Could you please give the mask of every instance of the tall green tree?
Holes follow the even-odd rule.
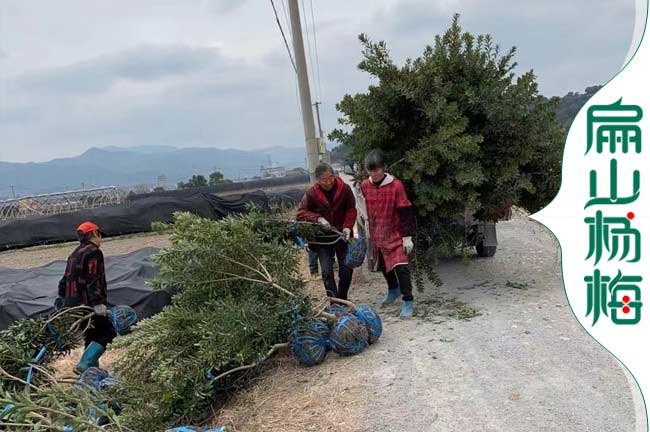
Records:
[[[514,46],[503,54],[490,35],[473,35],[461,30],[459,15],[455,15],[449,29],[442,35],[435,36],[433,46],[427,46],[420,57],[408,60],[400,67],[393,62],[385,42],[374,42],[366,35],[360,35],[363,58],[358,68],[375,78],[367,92],[347,96],[336,106],[342,115],[339,122],[342,127],[333,131],[329,138],[352,149],[354,158],[360,162],[373,147],[382,149],[393,164],[389,170],[404,180],[418,212],[418,224],[426,226],[429,233],[439,232],[470,208],[480,220],[496,219],[499,209],[521,200],[523,196],[543,196],[546,203],[555,193],[560,182],[549,181],[549,176],[558,179],[562,144],[562,131],[555,118],[555,103],[539,95],[535,76],[532,70],[516,77],[513,71],[516,66]]]

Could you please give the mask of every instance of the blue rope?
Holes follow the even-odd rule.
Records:
[[[330,345],[329,338],[329,327],[325,324],[319,321],[295,321],[290,336],[290,346],[295,358],[302,364],[309,366],[320,364],[325,358],[326,352]]]
[[[364,304],[357,307],[356,314],[359,319],[365,323],[369,333],[368,342],[371,344],[375,342],[382,334],[382,323],[381,319],[374,308],[368,304]]]
[[[14,407],[14,405],[13,404],[10,404],[6,405],[0,414],[0,419],[4,419],[6,418],[5,416],[10,413],[10,412]]]
[[[32,361],[30,364],[26,380],[27,386],[28,388],[31,383],[33,376],[34,365],[40,362],[44,356],[46,351],[46,346],[42,346],[40,350],[36,356]]]
[[[57,352],[58,351],[62,351],[62,344],[60,338],[56,332],[51,322],[47,322],[47,329],[50,334],[54,340]]]
[[[356,329],[363,329],[367,334],[367,330],[364,323],[355,316],[347,315],[338,320],[332,332],[330,339],[333,350],[339,354],[345,356],[357,354],[364,350],[368,343],[367,336],[364,334],[359,334],[360,332]],[[356,321],[356,328],[350,325]]]

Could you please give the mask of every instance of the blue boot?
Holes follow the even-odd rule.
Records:
[[[395,302],[395,300],[399,297],[400,293],[400,289],[398,288],[389,288],[388,293],[386,297],[383,301],[381,306],[388,305],[389,305]]]
[[[413,301],[411,300],[409,301],[404,301],[400,314],[400,318],[403,319],[411,319],[413,315]]]
[[[99,359],[105,351],[105,349],[102,345],[98,343],[93,341],[88,345],[75,369],[74,368],[75,373],[81,374],[91,367],[99,367]]]

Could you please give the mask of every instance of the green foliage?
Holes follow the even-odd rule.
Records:
[[[204,187],[208,186],[208,182],[205,177],[206,176],[200,175],[194,175],[186,182],[180,182],[176,185],[178,189],[194,188]]]
[[[155,256],[154,261],[159,270],[157,278],[151,282],[155,288],[174,288],[173,304],[154,317],[141,322],[132,334],[116,342],[115,346],[125,351],[116,365],[116,372],[130,397],[124,405],[123,423],[135,430],[160,430],[173,425],[199,423],[208,413],[216,395],[222,394],[233,385],[245,382],[249,372],[235,373],[213,382],[208,376],[216,377],[235,368],[260,361],[274,344],[286,342],[294,311],[306,313],[308,309],[299,272],[297,248],[285,240],[289,227],[280,228],[281,223],[269,223],[263,215],[253,211],[248,215],[228,218],[218,221],[202,219],[186,213],[176,215],[171,238],[172,245]]]
[[[599,90],[603,87],[599,85],[586,87],[584,93],[574,92],[570,92],[560,98],[556,98],[558,105],[556,111],[558,121],[567,132],[575,117],[584,104]]]
[[[44,345],[46,348],[45,354],[40,363],[46,368],[54,360],[80,345],[82,340],[81,328],[71,329],[72,325],[89,312],[76,310],[55,314],[50,317],[41,317],[17,321],[8,328],[0,332],[0,367],[6,374],[25,379],[30,364]],[[5,379],[8,377],[0,375],[0,387],[14,386],[16,381]],[[55,339],[47,328],[47,321],[51,319],[51,327],[57,335]],[[35,373],[35,380],[40,379],[40,375]]]
[[[23,383],[17,382],[21,387],[13,386],[0,389],[0,412],[4,412],[0,418],[0,429],[18,432],[26,432],[52,430],[62,431],[68,426],[75,431],[93,431],[100,432],[106,429],[97,425],[97,420],[103,416],[113,431],[129,431],[121,425],[119,418],[112,409],[101,405],[106,400],[103,396],[88,388],[77,385],[70,386],[58,381],[44,370],[39,370],[38,374],[45,376],[45,380],[37,386],[32,385],[26,388]]]
[[[204,187],[214,187],[233,182],[224,178],[223,173],[216,171],[208,175],[208,179],[203,175],[194,175],[186,182],[177,182],[177,188],[180,189],[197,188]]]
[[[209,186],[211,187],[215,187],[223,184],[232,183],[232,181],[230,180],[224,179],[224,177],[222,173],[218,171],[215,171],[209,175]]]
[[[16,431],[62,430],[67,426],[72,426],[75,431],[98,431],[103,430],[96,425],[96,419],[103,415],[113,426],[112,430],[123,431],[113,411],[107,408],[98,408],[98,404],[104,401],[102,397],[86,388],[65,385],[55,379],[50,363],[81,344],[83,331],[88,323],[86,318],[90,311],[84,308],[72,308],[57,312],[49,317],[19,320],[0,334],[0,425],[0,429]],[[29,367],[43,346],[46,350],[45,354],[34,368],[31,383],[26,382]]]
[[[359,37],[363,47],[363,59],[358,67],[376,79],[366,93],[345,96],[337,106],[342,115],[339,122],[342,127],[332,132],[330,138],[351,149],[355,160],[361,161],[372,148],[382,148],[391,164],[389,170],[404,182],[417,210],[420,246],[446,249],[463,243],[462,219],[466,209],[470,209],[478,220],[496,220],[501,209],[526,198],[543,197],[539,201],[546,201],[557,192],[563,134],[554,114],[555,103],[539,95],[535,76],[532,71],[515,78],[515,47],[503,54],[490,35],[472,35],[461,30],[459,16],[455,14],[450,28],[442,35],[435,36],[434,44],[425,48],[421,56],[400,66],[393,63],[385,42],[373,42],[364,34]]]

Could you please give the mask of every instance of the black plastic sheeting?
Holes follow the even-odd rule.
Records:
[[[54,310],[53,305],[57,295],[58,283],[65,271],[66,261],[55,261],[45,266],[31,269],[0,269],[0,329],[5,329],[17,320],[47,314]],[[108,289],[108,300],[110,305],[128,305],[135,308],[140,319],[151,316],[161,311],[163,307],[170,303],[171,293],[164,290],[154,290],[146,285],[145,281],[154,277],[156,272],[149,257],[160,249],[154,248],[144,248],[126,255],[106,257],[105,261]]]
[[[245,212],[251,203],[262,209],[268,209],[268,197],[263,191],[223,197],[212,194],[197,194],[186,197],[149,197],[127,204],[101,207],[69,213],[0,222],[0,250],[10,249],[63,242],[76,240],[75,228],[84,221],[94,221],[107,237],[151,231],[151,222],[160,222],[169,223],[173,221],[173,213],[182,211],[190,212],[205,218],[220,219],[228,215]]]
[[[299,174],[297,175],[290,175],[283,177],[260,179],[229,183],[225,183],[217,186],[211,187],[207,186],[205,187],[181,189],[141,194],[130,193],[128,198],[131,202],[152,197],[187,197],[205,193],[217,193],[267,188],[283,186],[287,186],[310,183],[310,179],[308,174]]]

